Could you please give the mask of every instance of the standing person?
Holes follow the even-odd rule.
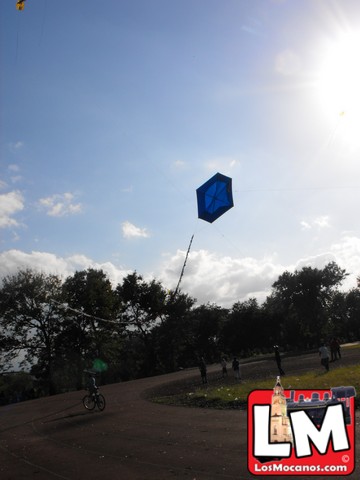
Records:
[[[331,353],[331,358],[332,362],[334,360],[341,359],[340,344],[339,340],[335,337],[333,337],[333,338],[330,345]]]
[[[325,343],[322,343],[319,349],[319,354],[321,362],[321,366],[322,365],[325,367],[326,371],[329,371],[329,353],[327,348],[325,345]]]
[[[340,342],[337,338],[335,339],[336,343],[336,348],[337,354],[339,359],[341,359],[341,350],[340,352],[341,347]]]
[[[332,362],[336,360],[337,360],[337,342],[335,337],[333,337],[330,343],[331,361]]]
[[[277,364],[277,365],[280,375],[285,375],[285,373],[283,369],[282,370],[281,361],[281,356],[279,350],[279,348],[276,344],[274,347],[275,356],[275,360]]]
[[[207,384],[207,369],[206,364],[204,358],[205,357],[201,357],[200,363],[199,364],[199,368],[201,376],[202,382],[203,384]]]
[[[239,380],[241,379],[240,374],[240,366],[239,362],[235,356],[232,362],[232,366],[234,373],[234,375],[235,379]]]
[[[227,362],[224,356],[221,361],[222,371],[222,376],[223,378],[228,376],[227,367]]]

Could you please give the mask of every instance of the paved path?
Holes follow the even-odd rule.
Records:
[[[0,480],[36,479],[41,480],[61,479],[72,480],[92,479],[149,480],[173,479],[207,480],[228,479],[239,480],[256,478],[247,472],[247,447],[246,412],[237,410],[227,411],[158,405],[146,400],[146,391],[172,381],[183,380],[191,383],[198,380],[198,371],[190,370],[167,375],[107,386],[101,389],[108,401],[104,412],[86,412],[81,403],[82,391],[12,405],[0,408]],[[273,373],[274,361],[266,361],[243,367],[243,373],[251,375]],[[295,360],[284,359],[284,368],[296,365],[298,369],[306,369],[308,365],[318,365],[318,356],[308,355]],[[342,363],[357,361],[348,353]],[[359,470],[346,478],[353,479],[360,478]],[[357,433],[360,434],[360,416],[356,415]],[[360,464],[360,451],[357,445],[357,457]],[[290,479],[307,477],[284,477]],[[313,477],[319,479],[330,477]]]

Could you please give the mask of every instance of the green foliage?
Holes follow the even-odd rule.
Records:
[[[214,386],[196,387],[183,392],[171,395],[154,396],[152,400],[157,403],[182,406],[214,408],[223,409],[246,408],[248,395],[254,390],[265,389],[274,389],[274,378],[248,380],[240,384],[225,385],[218,382]],[[317,389],[329,389],[334,386],[347,385],[353,386],[358,393],[360,390],[360,365],[353,365],[334,369],[325,374],[313,371],[295,375],[286,376],[283,386],[286,390]]]
[[[108,367],[106,369],[101,367],[99,371],[106,372],[109,377],[113,375],[112,366],[117,356],[117,351],[121,343],[121,338],[123,327],[119,318],[120,314],[120,308],[117,297],[110,281],[102,270],[89,269],[85,271],[79,271],[65,280],[63,287],[63,294],[69,306],[65,313],[64,327],[57,341],[59,365],[64,364],[71,358],[73,373],[76,377],[76,388],[81,389],[83,384],[82,373],[85,368],[91,368],[96,358]]]
[[[328,320],[332,307],[332,301],[339,286],[346,276],[346,272],[335,263],[331,262],[322,270],[310,267],[305,267],[301,270],[293,273],[284,272],[273,285],[273,291],[269,303],[273,312],[276,311],[278,315],[282,317],[282,324],[285,341],[293,346],[306,347],[319,344],[322,338],[335,333],[334,328],[328,328]]]
[[[122,306],[122,317],[127,324],[137,331],[146,343],[149,332],[157,322],[161,320],[166,311],[165,310],[166,292],[160,283],[154,280],[147,282],[135,272],[124,278],[122,285],[118,285],[117,289],[118,299]]]
[[[320,339],[328,339],[335,336],[344,341],[357,340],[360,335],[360,292],[357,288],[347,293],[338,291],[339,286],[347,274],[333,262],[322,269],[307,267],[293,273],[284,272],[273,285],[271,293],[263,304],[259,305],[256,299],[236,302],[229,310],[213,304],[197,305],[195,299],[186,294],[169,292],[156,280],[147,281],[136,272],[129,274],[118,285],[113,286],[103,271],[92,269],[76,272],[63,281],[55,275],[45,275],[29,270],[20,271],[15,275],[4,279],[0,291],[0,355],[4,372],[21,353],[23,366],[31,370],[43,392],[50,393],[83,388],[83,371],[91,368],[98,372],[100,383],[121,381],[168,372],[197,365],[199,357],[204,357],[207,363],[219,361],[222,356],[247,356],[271,351],[274,344],[280,345],[281,349],[295,350],[319,345]]]
[[[230,311],[226,322],[223,322],[223,326],[221,334],[222,340],[223,350],[231,355],[250,356],[255,350],[268,345],[271,340],[271,334],[273,327],[268,321],[263,309],[258,304],[257,299],[250,299],[246,301],[235,303]]]
[[[9,403],[13,403],[27,399],[35,398],[37,392],[34,387],[35,386],[34,381],[32,377],[29,373],[23,372],[19,372],[15,373],[5,374],[0,375],[0,405],[8,404]]]
[[[356,391],[360,391],[360,365],[349,366],[332,369],[326,374],[320,374],[315,371],[307,372],[303,374],[287,376],[285,381],[284,388],[297,390],[304,389],[329,389],[334,386],[347,385],[354,386]],[[212,389],[198,389],[195,396],[206,396],[209,400],[217,398],[220,403],[226,404],[237,399],[242,404],[246,403],[248,395],[252,390],[261,389],[273,389],[274,385],[274,378],[269,379],[255,380],[246,382],[228,387],[219,386]]]
[[[4,300],[1,305],[1,326],[4,332],[5,342],[3,349],[5,359],[8,363],[17,356],[19,351],[24,352],[25,356],[22,364],[32,364],[36,359],[42,370],[42,375],[46,380],[47,388],[50,394],[55,393],[55,389],[52,379],[52,370],[55,356],[54,341],[61,329],[61,318],[56,301],[60,299],[61,291],[61,281],[56,275],[47,275],[26,270],[11,277],[6,277],[3,281],[3,286],[1,290],[1,296]]]

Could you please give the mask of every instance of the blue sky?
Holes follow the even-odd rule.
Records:
[[[115,283],[134,270],[148,278],[157,278],[168,288],[175,288],[192,233],[196,233],[181,288],[200,301],[227,305],[253,296],[263,301],[280,273],[307,265],[321,267],[334,259],[351,274],[345,288],[355,287],[355,276],[360,274],[360,230],[356,212],[360,197],[359,165],[360,83],[360,6],[357,1],[237,0],[129,0],[101,2],[94,0],[27,0],[24,11],[17,12],[14,0],[0,2],[1,31],[0,256],[2,274],[12,274],[19,268],[30,267],[64,276],[88,267],[103,268]],[[218,171],[233,178],[235,207],[213,224],[198,220],[195,189]]]

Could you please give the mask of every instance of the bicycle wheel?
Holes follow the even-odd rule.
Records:
[[[89,410],[93,410],[95,407],[95,403],[94,399],[92,395],[85,395],[82,401],[85,408]]]
[[[96,402],[99,410],[102,411],[104,410],[106,404],[104,396],[101,394],[99,394],[98,393]]]

